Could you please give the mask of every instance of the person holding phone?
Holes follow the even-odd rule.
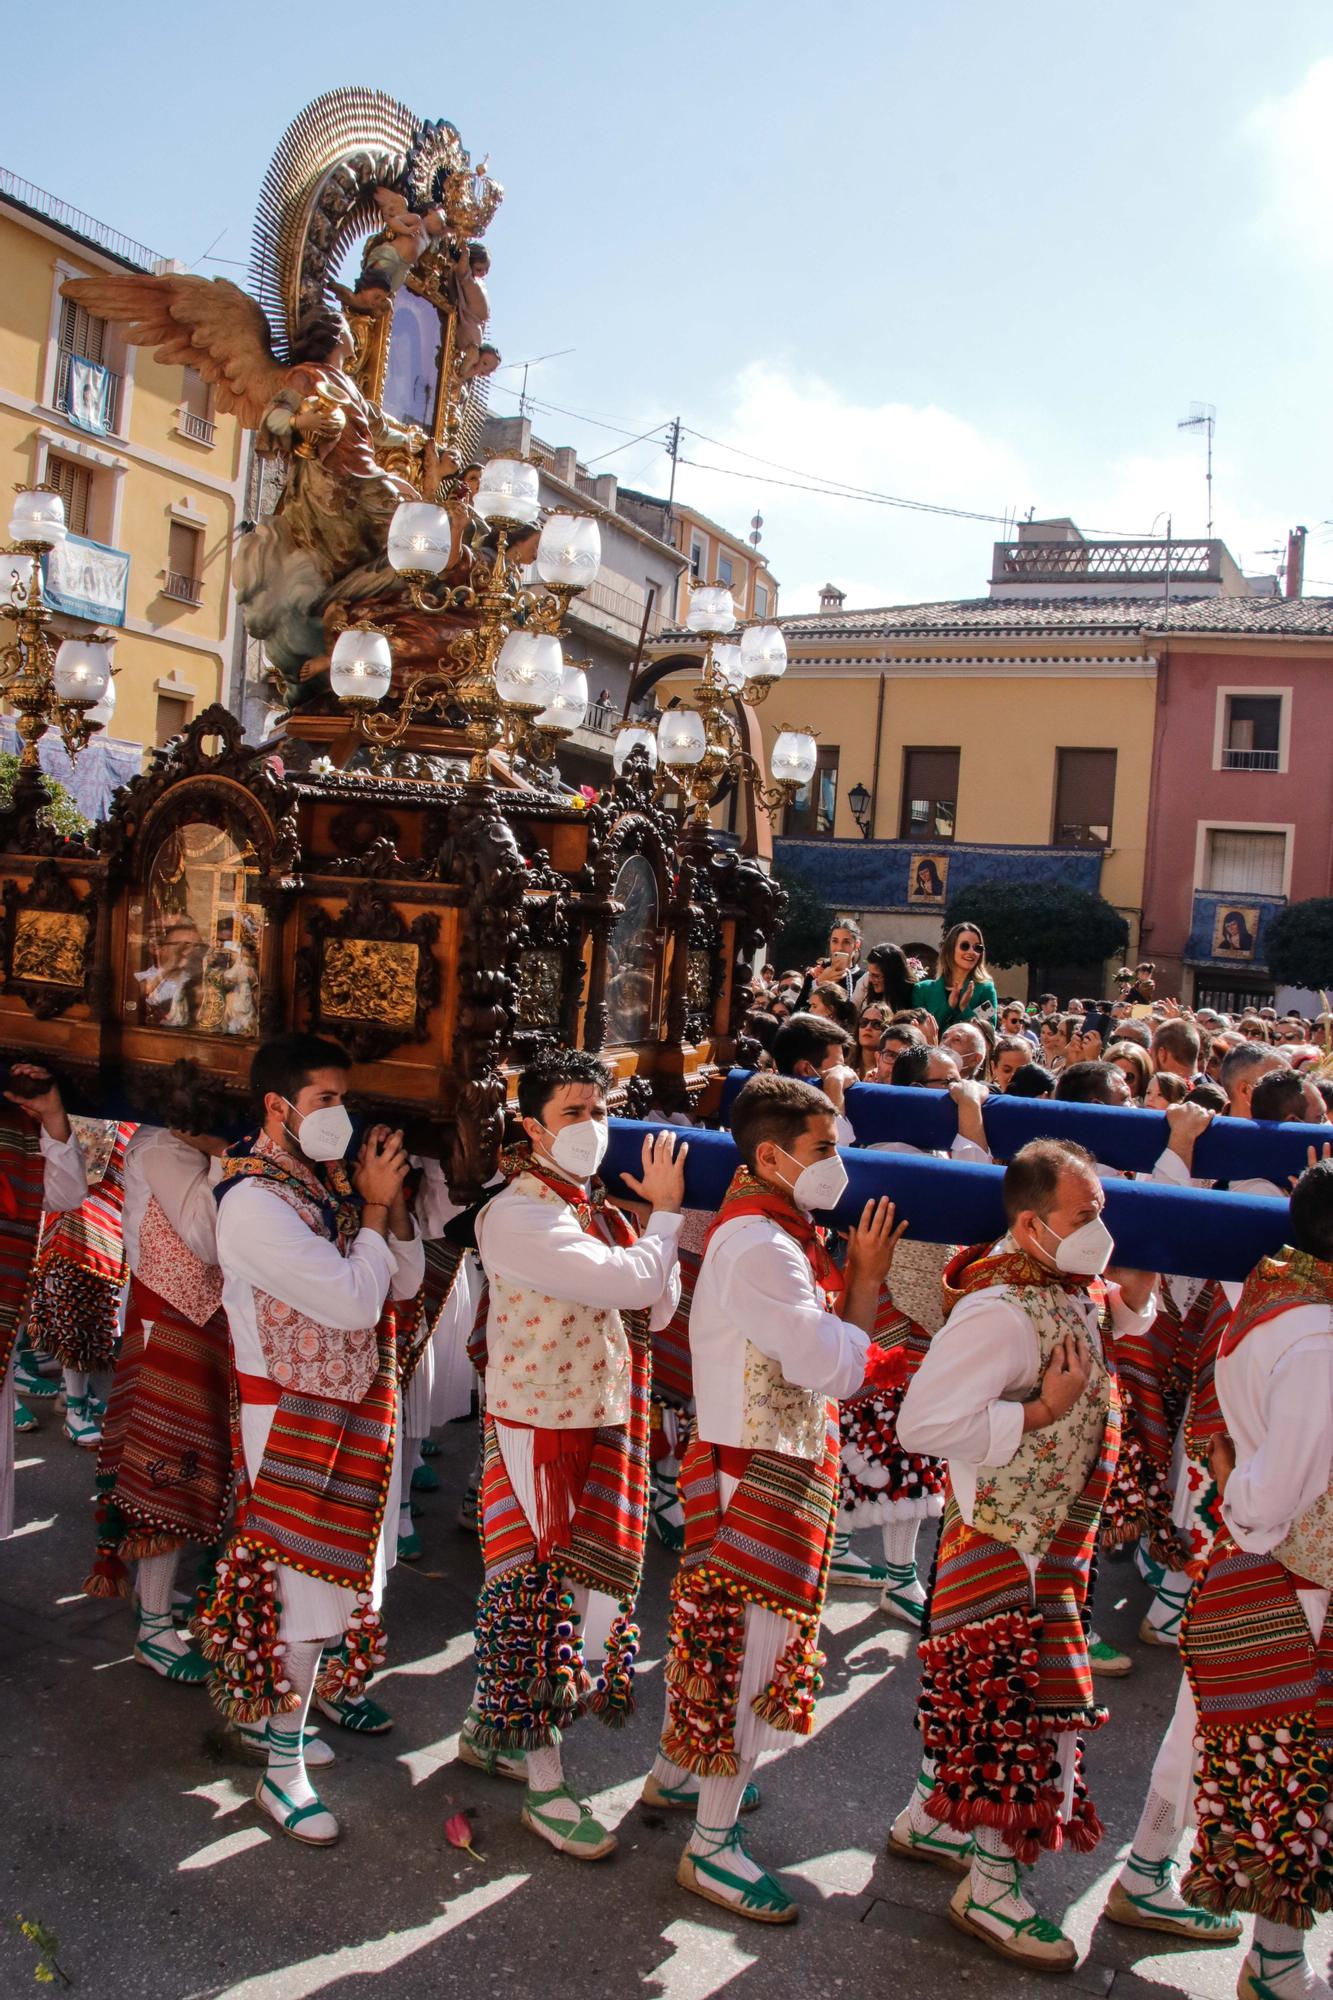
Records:
[[[861,962],[862,938],[859,925],[852,918],[842,917],[831,928],[827,954],[808,969],[799,994],[799,1010],[804,1010],[815,987],[821,983],[830,982],[843,988],[850,1000],[863,974]]]
[[[350,1162],[353,1127],[346,1105],[352,1060],[337,1043],[295,1032],[264,1044],[255,1054],[249,1080],[259,1127],[224,1155],[218,1188],[217,1253],[240,1404],[241,1465],[235,1529],[220,1562],[211,1607],[195,1623],[202,1651],[215,1667],[213,1700],[233,1723],[267,1718],[267,1767],[254,1801],[285,1833],[307,1845],[332,1845],[341,1829],[310,1783],[305,1761],[305,1723],[313,1696],[325,1717],[350,1730],[380,1733],[392,1724],[364,1694],[365,1681],[384,1656],[379,1604],[387,1568],[383,1524],[391,1489],[397,1409],[395,1305],[415,1301],[424,1280],[424,1253],[403,1192],[409,1163],[400,1132],[373,1125]]]

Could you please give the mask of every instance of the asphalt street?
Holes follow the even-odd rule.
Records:
[[[79,1594],[92,1552],[91,1456],[66,1443],[48,1402],[39,1433],[19,1439],[17,1537],[0,1547],[0,1699],[4,1700],[0,1996],[31,1992],[37,1953],[11,1923],[19,1915],[54,1932],[72,1992],[89,2000],[343,2000],[403,1994],[581,1996],[642,1993],[649,2000],[759,2000],[890,1993],[908,2000],[1047,1992],[1059,1982],[1019,1973],[957,1934],[944,1917],[952,1877],[884,1855],[885,1834],[914,1774],[916,1665],[908,1633],[881,1617],[872,1594],[835,1593],[825,1626],[829,1662],[817,1734],[762,1767],[763,1807],[747,1824],[754,1849],[801,1902],[801,1922],[780,1930],[738,1921],[677,1889],[673,1872],[687,1826],[636,1804],[660,1723],[666,1598],[673,1560],[653,1543],[641,1611],[644,1639],[639,1713],[623,1732],[582,1722],[567,1742],[567,1771],[620,1832],[618,1853],[596,1866],[558,1856],[521,1827],[519,1787],[473,1773],[452,1760],[470,1689],[471,1617],[480,1568],[477,1545],[454,1522],[476,1434],[468,1423],[442,1431],[441,1492],[421,1498],[422,1562],[395,1570],[386,1602],[391,1662],[374,1686],[396,1727],[375,1740],[326,1729],[339,1758],[319,1787],[345,1828],[337,1848],[313,1852],[285,1839],[251,1804],[257,1771],[231,1755],[202,1690],[165,1684],[132,1661],[129,1607]],[[1234,1992],[1241,1950],[1199,1951],[1099,1922],[1104,1896],[1133,1830],[1154,1751],[1172,1709],[1179,1668],[1173,1656],[1134,1643],[1145,1592],[1128,1563],[1102,1567],[1097,1625],[1134,1655],[1133,1677],[1105,1685],[1113,1719],[1090,1746],[1090,1781],[1109,1833],[1097,1853],[1043,1862],[1034,1889],[1043,1913],[1062,1918],[1085,1956],[1066,1987],[1123,2000],[1182,1993],[1220,1998]],[[446,1843],[444,1821],[461,1808],[472,1822],[477,1860]],[[1315,1956],[1322,1970],[1333,1929],[1322,1925]]]

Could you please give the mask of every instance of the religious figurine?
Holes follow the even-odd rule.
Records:
[[[259,452],[284,456],[289,470],[278,508],[243,537],[236,558],[236,592],[250,636],[263,642],[269,660],[292,694],[325,669],[335,632],[364,613],[398,640],[394,650],[401,663],[438,655],[440,633],[411,609],[410,587],[386,559],[387,527],[400,501],[420,498],[418,486],[384,468],[376,454],[411,450],[422,458],[421,491],[432,492],[439,481],[439,457],[432,442],[389,419],[367,399],[349,371],[356,343],[341,312],[316,309],[297,323],[286,366],[274,356],[270,327],[260,306],[229,280],[172,274],[69,279],[61,290],[91,313],[122,324],[130,343],[155,346],[159,361],[189,365],[215,386],[219,408],[256,432]],[[465,576],[469,560],[458,524],[446,575]]]
[[[488,351],[495,358],[489,366],[482,363],[485,330],[490,316],[489,300],[485,282],[490,270],[489,254],[482,243],[474,241],[450,251],[450,289],[457,313],[455,372],[459,384],[479,373],[492,373],[501,361],[498,351],[491,347]]]
[[[353,289],[331,282],[331,289],[346,308],[378,316],[391,312],[397,292],[432,240],[446,235],[448,224],[444,211],[437,206],[418,213],[398,190],[382,186],[374,191],[373,199],[385,219],[383,228],[370,238],[363,253],[361,272]]]

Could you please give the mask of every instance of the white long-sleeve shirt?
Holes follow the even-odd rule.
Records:
[[[245,1180],[227,1192],[217,1208],[217,1260],[223,1270],[223,1297],[239,1372],[262,1376],[270,1373],[258,1329],[255,1301],[256,1288],[271,1295],[321,1328],[349,1334],[377,1326],[387,1297],[410,1298],[421,1287],[425,1257],[417,1234],[403,1242],[362,1228],[343,1257],[334,1243],[312,1230],[295,1210],[259,1180]]]
[[[43,1162],[43,1208],[48,1213],[67,1212],[80,1207],[88,1191],[86,1168],[82,1152],[73,1133],[64,1141],[53,1140],[42,1128],[39,1141]]]
[[[532,1198],[513,1186],[490,1201],[479,1213],[476,1228],[478,1250],[489,1278],[503,1278],[572,1303],[620,1311],[649,1310],[652,1330],[667,1326],[681,1298],[677,1246],[683,1216],[654,1210],[634,1244],[620,1247],[584,1231],[570,1206]]]
[[[125,1157],[122,1226],[126,1258],[132,1273],[138,1269],[140,1229],[151,1199],[156,1199],[178,1237],[204,1264],[217,1264],[217,1207],[212,1191],[212,1160],[162,1127],[139,1126],[128,1142]]]
[[[722,1225],[711,1239],[697,1279],[690,1312],[690,1342],[699,1434],[708,1443],[737,1446],[744,1442],[746,1343],[779,1365],[785,1379],[796,1387],[839,1399],[857,1391],[864,1380],[869,1333],[827,1310],[802,1247],[779,1225],[762,1216],[743,1216]]]
[[[957,1304],[933,1340],[903,1399],[898,1425],[899,1442],[906,1451],[947,1458],[954,1493],[965,1522],[972,1523],[978,1467],[1008,1465],[1023,1438],[1024,1403],[1041,1375],[1040,1349],[1036,1331],[1021,1307],[997,1286],[968,1294]],[[1117,1333],[1146,1332],[1158,1310],[1155,1292],[1141,1313],[1127,1306],[1116,1285],[1107,1285],[1112,1324]],[[1090,1347],[1102,1356],[1097,1305],[1086,1294],[1070,1293],[1067,1300],[1079,1311]]]
[[[1261,1554],[1276,1548],[1302,1514],[1327,1489],[1333,1462],[1333,1306],[1311,1304],[1292,1307],[1250,1330],[1234,1351],[1218,1358],[1216,1385],[1227,1428],[1236,1446],[1236,1465],[1228,1480],[1221,1510],[1240,1548]]]

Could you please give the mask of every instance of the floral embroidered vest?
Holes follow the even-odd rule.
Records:
[[[1008,1465],[977,1468],[973,1526],[1027,1556],[1042,1556],[1086,1485],[1098,1460],[1114,1392],[1112,1378],[1098,1340],[1093,1340],[1092,1370],[1087,1387],[1068,1412],[1047,1427],[1027,1432]],[[1076,1299],[1056,1286],[1011,1284],[998,1288],[1000,1293],[1019,1307],[1036,1333],[1040,1357],[1035,1378],[1024,1400],[1035,1396],[1057,1343],[1070,1333],[1087,1336],[1087,1323]],[[1016,1247],[1007,1237],[998,1248],[1001,1254]]]
[[[159,1296],[196,1326],[204,1326],[222,1303],[222,1274],[218,1265],[205,1263],[188,1247],[175,1230],[155,1196],[150,1197],[140,1228],[138,1258],[134,1275],[140,1283]]]
[[[749,1450],[778,1453],[817,1463],[825,1456],[829,1403],[824,1393],[803,1388],[787,1381],[778,1362],[765,1355],[748,1338],[745,1343],[740,1447]]]
[[[521,1424],[553,1429],[592,1428],[628,1422],[631,1402],[630,1343],[619,1311],[563,1300],[490,1270],[487,1333],[486,1405],[490,1415]],[[521,1197],[548,1203],[557,1211],[568,1206],[562,1197],[534,1175],[520,1172],[509,1185]]]

